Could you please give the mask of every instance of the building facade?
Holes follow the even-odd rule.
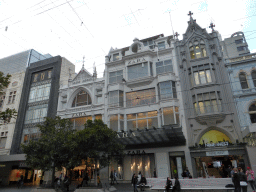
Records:
[[[247,148],[248,154],[250,161],[250,167],[256,172],[256,152],[255,148],[256,144],[256,54],[249,54],[249,55],[233,57],[233,58],[226,59],[226,64],[230,80],[233,93],[234,101],[237,109],[240,126],[242,132],[242,136],[245,142],[247,142]]]
[[[22,154],[21,143],[26,143],[32,140],[40,137],[40,132],[36,125],[44,120],[45,117],[56,117],[57,112],[59,89],[60,84],[64,85],[68,83],[68,74],[75,72],[75,66],[64,58],[57,56],[30,64],[26,71],[20,100],[21,102],[19,106],[18,113],[13,136],[13,140],[10,155],[6,155],[0,156],[0,161],[2,165],[1,169],[0,177],[3,178],[3,184],[9,184],[18,180],[21,174],[25,176],[25,182],[29,183],[32,182],[37,182],[41,179],[42,173],[40,170],[33,170],[28,167],[25,162],[25,154]]]
[[[77,130],[82,128],[87,119],[95,119],[100,118],[112,129],[117,131],[119,141],[126,146],[125,157],[117,162],[113,160],[108,170],[117,171],[119,180],[130,180],[133,173],[138,174],[139,170],[147,177],[154,177],[154,171],[158,177],[162,177],[173,176],[177,173],[180,177],[187,165],[191,169],[190,154],[186,142],[187,135],[185,126],[183,104],[180,100],[182,98],[176,58],[174,52],[174,42],[172,36],[165,37],[161,34],[156,36],[140,40],[135,38],[131,45],[127,47],[119,49],[111,49],[105,60],[105,73],[103,78],[96,78],[96,71],[92,75],[83,68],[75,78],[69,80],[69,85],[60,89],[58,115],[64,118],[70,118]]]
[[[243,167],[249,164],[246,150],[242,137],[235,105],[232,96],[232,92],[227,72],[225,68],[223,56],[220,44],[219,33],[213,30],[212,33],[207,33],[207,31],[199,26],[190,14],[190,19],[188,22],[188,27],[182,39],[176,41],[178,60],[178,65],[182,91],[184,108],[188,135],[188,140],[194,177],[206,177],[210,176],[221,177],[226,177],[228,173],[224,170],[230,165]],[[222,171],[216,171],[218,167]]]

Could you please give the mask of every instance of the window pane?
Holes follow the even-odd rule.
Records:
[[[205,113],[205,110],[203,102],[199,102],[199,105],[200,113],[203,114]]]
[[[143,120],[138,120],[137,119],[138,127],[136,127],[140,129],[147,128],[147,119],[141,119]]]
[[[148,112],[147,115],[149,117],[156,117],[157,115],[157,111],[150,111],[152,112]]]
[[[127,117],[128,121],[130,119],[136,119],[136,114],[128,114]]]
[[[199,73],[201,84],[205,84],[206,82],[205,72],[204,71],[200,71]]]
[[[221,100],[218,100],[218,107],[219,111],[223,111],[222,110]]]
[[[194,106],[196,114],[199,114],[199,112],[198,108],[197,103],[194,103]]]
[[[208,83],[212,82],[210,70],[206,70],[206,74],[207,80]]]
[[[190,55],[191,59],[195,59],[195,55],[194,50],[192,51],[190,51]]]
[[[148,119],[148,128],[151,128],[156,127],[157,129],[158,125],[158,118],[152,118]]]
[[[175,124],[174,115],[173,107],[168,107],[170,108],[164,108],[163,113],[164,121],[164,125],[173,124]]]
[[[199,76],[198,72],[196,72],[194,73],[195,83],[196,85],[200,84],[199,80]]]
[[[211,103],[212,101],[213,110],[214,112],[218,112],[218,108],[216,100],[212,100]]]
[[[213,110],[211,110],[211,105],[210,101],[205,101],[205,104],[207,113],[209,113]]]
[[[118,131],[118,115],[111,115],[110,118],[110,129],[115,130],[113,131]]]
[[[256,71],[253,71],[251,75],[252,75],[252,79],[254,84],[254,87],[256,87]]]
[[[165,42],[162,42],[158,43],[158,49],[160,50],[165,49]]]

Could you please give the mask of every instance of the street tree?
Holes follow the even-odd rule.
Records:
[[[70,169],[79,164],[81,162],[77,162],[73,152],[76,150],[76,145],[74,137],[75,136],[75,132],[69,119],[62,119],[58,116],[54,118],[47,117],[43,123],[38,125],[40,130],[41,134],[40,138],[36,140],[32,140],[27,144],[22,144],[22,149],[26,156],[26,163],[30,166],[35,169],[41,169],[45,171],[52,170],[52,186],[54,185],[55,169],[61,170],[64,166],[65,168]]]
[[[85,124],[85,128],[76,132],[76,137],[75,135],[77,145],[76,154],[77,159],[81,160],[85,160],[89,158],[94,159],[95,165],[98,161],[100,166],[100,167],[104,167],[108,165],[110,160],[110,157],[113,156],[119,158],[123,155],[123,152],[124,146],[122,145],[118,142],[117,133],[111,129],[109,129],[107,125],[101,120],[88,120]],[[95,179],[95,183],[96,185],[96,181]],[[97,173],[94,174],[97,175]]]

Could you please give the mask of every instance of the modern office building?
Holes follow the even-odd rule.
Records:
[[[227,38],[220,42],[221,48],[222,46],[223,55],[225,59],[230,58],[236,57],[244,55],[250,54],[250,52],[248,48],[248,43],[247,45],[246,39],[243,32],[239,31],[241,32],[237,32],[233,34],[232,34],[230,38]]]
[[[126,145],[125,157],[118,161],[112,161],[108,171],[117,170],[119,180],[130,181],[132,174],[140,171],[147,177],[153,177],[153,173],[156,168],[157,177],[162,177],[173,176],[177,173],[181,178],[181,174],[187,165],[191,169],[190,156],[186,141],[187,135],[185,123],[180,82],[174,48],[174,41],[172,36],[165,37],[163,34],[155,36],[140,40],[136,38],[130,46],[119,49],[111,49],[105,60],[105,74],[103,78],[97,78],[96,71],[92,74],[82,68],[75,78],[69,80],[69,84],[60,88],[58,115],[64,118],[70,118],[77,130],[82,128],[87,119],[95,119],[100,118],[112,129],[117,131],[119,141]],[[80,168],[86,165],[81,165],[78,169],[82,169]]]
[[[179,76],[180,76],[186,125],[187,124],[188,140],[194,177],[206,177],[210,176],[221,177],[226,176],[225,168],[229,165],[246,167],[244,166],[249,164],[247,153],[240,129],[239,121],[228,76],[225,65],[219,39],[220,34],[212,29],[212,33],[208,33],[205,29],[201,28],[192,17],[190,13],[190,18],[187,29],[182,39],[176,42],[178,61]],[[220,166],[223,171],[220,172],[215,168]]]
[[[25,162],[25,153],[23,155],[20,147],[21,143],[26,143],[30,140],[36,139],[40,136],[40,132],[36,125],[44,120],[44,117],[56,117],[57,112],[59,89],[60,85],[64,85],[68,83],[69,74],[75,73],[75,66],[67,60],[59,56],[54,57],[33,63],[28,66],[26,71],[21,95],[19,109],[14,131],[12,145],[10,155],[4,155],[0,156],[1,168],[0,176],[2,179],[4,185],[12,182],[16,182],[22,173],[25,177],[25,182],[38,182],[41,175],[41,170],[33,170],[28,167]]]

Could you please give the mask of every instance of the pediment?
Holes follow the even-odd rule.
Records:
[[[74,81],[83,80],[87,79],[87,80],[91,79],[92,80],[93,79],[92,75],[85,69],[83,67],[73,80]]]

